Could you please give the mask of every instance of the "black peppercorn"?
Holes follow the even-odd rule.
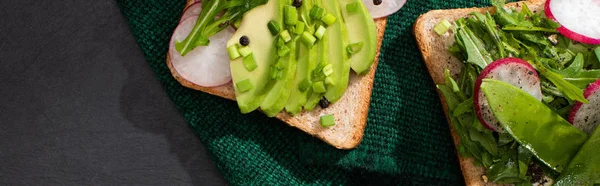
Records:
[[[382,2],[382,0],[373,0],[374,5],[380,5]]]
[[[293,6],[298,7],[296,8],[300,8],[302,5],[302,0],[294,0],[293,2]]]
[[[242,46],[246,46],[249,45],[250,41],[248,37],[246,36],[242,36],[239,41],[239,42]]]
[[[322,108],[326,108],[328,107],[330,103],[327,99],[326,97],[322,97],[319,102],[320,107]]]

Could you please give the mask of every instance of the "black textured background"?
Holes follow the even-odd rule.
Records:
[[[17,1],[0,1],[0,185],[221,185],[226,184],[208,156],[203,146],[174,107],[145,61],[115,2],[111,0],[95,1],[68,0],[48,1],[21,0]]]

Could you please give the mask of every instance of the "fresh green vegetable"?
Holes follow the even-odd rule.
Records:
[[[350,3],[346,5],[346,12],[349,14],[353,14],[357,12],[360,5],[358,4],[360,3]]]
[[[325,115],[320,117],[320,122],[321,126],[326,127],[330,127],[335,125],[335,119],[333,115],[331,114],[327,115]]]
[[[600,78],[600,50],[598,46],[583,45],[572,41],[555,31],[560,25],[548,19],[541,12],[533,13],[523,2],[520,12],[514,9],[506,11],[503,7],[505,0],[491,0],[496,9],[495,13],[472,13],[468,16],[454,21],[452,25],[455,41],[448,51],[464,63],[456,80],[452,78],[448,70],[445,71],[445,83],[436,86],[444,96],[448,108],[450,124],[461,140],[456,150],[464,157],[473,157],[475,165],[485,167],[488,181],[503,184],[530,185],[531,177],[527,174],[530,163],[538,164],[544,169],[546,174],[552,177],[557,174],[535,155],[511,135],[506,133],[495,133],[483,127],[478,120],[473,109],[473,87],[476,79],[483,68],[493,61],[507,57],[516,57],[524,59],[531,63],[539,73],[542,87],[543,99],[532,104],[545,106],[556,117],[560,118],[564,121],[575,101],[587,102],[583,97],[582,90],[590,83]],[[564,160],[550,158],[555,165],[562,161],[563,169],[570,159],[563,156]],[[538,151],[545,152],[552,150],[547,147],[541,147]],[[543,140],[553,143],[551,137],[544,137]],[[532,116],[525,114],[519,113],[519,117]],[[549,133],[541,136],[560,135]],[[540,116],[534,115],[533,119],[537,120]],[[515,102],[512,97],[508,101]],[[575,142],[571,139],[563,141]]]
[[[242,81],[236,83],[236,85],[238,89],[238,91],[242,92],[246,92],[252,89],[253,88],[253,84],[251,83],[250,79],[246,79]]]
[[[284,9],[284,23],[287,25],[296,25],[297,21],[298,21],[298,17],[296,7],[290,5],[286,5]]]
[[[348,53],[349,54],[353,54],[357,53],[361,51],[364,44],[364,42],[359,42],[357,43],[353,43],[347,46],[346,50]]]
[[[250,72],[244,67],[243,59],[239,58],[229,61],[232,79],[234,83],[249,79],[253,86],[251,90],[244,92],[240,92],[234,85],[235,91],[235,99],[241,113],[249,113],[257,109],[262,103],[274,84],[271,78],[271,71],[272,65],[278,61],[277,52],[277,44],[276,39],[279,37],[274,37],[270,32],[267,26],[270,21],[277,22],[282,28],[283,18],[283,0],[271,0],[266,4],[255,8],[245,13],[240,25],[228,41],[226,46],[239,45],[239,39],[244,36],[251,38],[251,44],[247,46],[252,49],[257,68]],[[274,75],[277,76],[277,71]]]
[[[300,91],[304,92],[309,89],[312,85],[312,83],[310,79],[311,78],[305,78],[299,85],[299,87],[298,87]]]
[[[205,46],[209,45],[209,38],[229,26],[229,23],[233,23],[239,20],[244,14],[246,12],[257,6],[262,5],[268,2],[268,0],[210,0],[202,3],[202,10],[198,17],[196,24],[188,36],[183,41],[175,43],[175,48],[183,56],[198,46]]]
[[[246,57],[252,54],[252,49],[250,49],[250,47],[245,46],[247,47],[242,47],[238,49],[239,54],[243,57]]]
[[[591,185],[598,184],[600,180],[600,127],[597,127],[590,137],[571,161],[566,169],[558,178],[555,184],[556,186],[587,185]]]
[[[288,30],[285,30],[280,33],[280,38],[286,43],[292,40],[292,38]]]
[[[326,30],[326,28],[321,25],[315,32],[314,34],[316,38],[321,39],[322,39],[325,34]]]
[[[567,121],[535,98],[519,88],[498,80],[488,79],[484,79],[481,88],[487,98],[490,107],[503,128],[524,147],[530,151],[542,162],[555,171],[560,172],[566,167],[571,159],[588,138],[587,134],[574,127]]]
[[[320,93],[324,93],[326,92],[326,88],[324,82],[322,81],[318,81],[320,82],[316,82],[312,85],[313,91],[313,92]]]
[[[448,31],[452,25],[447,19],[443,19],[443,20],[439,22],[435,27],[434,25],[434,33],[435,31],[438,35],[442,35]]]
[[[284,45],[280,47],[279,46],[278,52],[278,56],[281,57],[285,56],[289,54],[291,50],[288,46]]]
[[[321,18],[321,19],[326,25],[330,25],[334,23],[335,21],[336,23],[337,18],[332,14],[331,13],[327,13],[326,15]]]
[[[243,64],[244,62],[244,67],[250,72],[251,72],[257,68],[258,66],[255,60],[253,55],[251,54],[249,55],[245,57],[244,56]]]
[[[308,48],[312,48],[317,39],[311,34],[310,33],[305,31],[302,35],[301,38],[302,43],[304,43]]]
[[[267,25],[270,32],[273,36],[275,36],[279,34],[281,30],[280,26],[279,25],[276,21],[272,20],[274,21],[270,21]]]
[[[310,17],[316,20],[320,20],[322,18],[324,11],[324,9],[320,7],[315,5],[311,10],[309,16],[310,14]]]
[[[241,55],[238,50],[238,49],[237,45],[232,45],[227,48],[228,55],[231,61],[232,60],[239,58]]]
[[[299,35],[303,33],[305,29],[305,24],[302,22],[298,23],[300,24],[296,24],[294,31],[294,35],[295,34]]]
[[[370,13],[362,0],[340,0],[340,4],[346,4],[348,5],[353,4],[357,6],[355,13],[349,13],[348,6],[342,8],[346,8],[346,10],[342,10],[342,17],[348,32],[348,43],[362,43],[355,47],[351,47],[349,53],[349,61],[351,69],[358,74],[364,74],[369,72],[374,62],[378,42],[377,35],[377,28]]]

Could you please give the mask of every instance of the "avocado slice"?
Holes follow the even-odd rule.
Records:
[[[342,97],[348,85],[350,68],[350,64],[348,60],[348,56],[346,51],[346,47],[348,44],[348,33],[341,14],[340,5],[337,0],[323,0],[321,3],[326,12],[333,14],[337,19],[335,22],[327,27],[327,31],[322,41],[328,45],[330,51],[326,54],[329,56],[329,64],[332,64],[333,68],[333,72],[330,76],[334,83],[333,85],[328,85],[325,97],[331,102],[335,102]]]
[[[348,32],[348,36],[350,44],[355,43],[363,42],[363,48],[358,52],[350,55],[349,59],[351,68],[358,74],[360,74],[368,72],[374,61],[377,47],[377,37],[376,26],[372,17],[362,0],[340,0],[342,12],[347,29],[353,32]],[[347,7],[350,4],[357,5],[355,12],[351,13],[348,12]]]
[[[287,44],[291,51],[288,55],[279,58],[283,65],[282,74],[283,72],[283,78],[275,80],[275,82],[272,88],[265,98],[260,107],[263,112],[269,117],[273,117],[277,114],[283,110],[290,97],[292,88],[294,84],[294,80],[296,72],[296,47],[297,37]]]
[[[253,52],[253,55],[258,66],[254,71],[250,72],[243,66],[243,58],[239,58],[230,61],[230,68],[236,96],[236,100],[240,109],[241,113],[248,113],[253,111],[258,108],[263,101],[270,89],[268,75],[270,65],[273,60],[277,60],[272,56],[276,56],[276,50],[274,46],[275,38],[270,33],[267,26],[269,21],[274,20],[280,24],[283,23],[283,10],[282,1],[278,0],[271,0],[266,4],[256,7],[245,14],[238,29],[227,43],[227,47],[238,44],[240,37],[247,36],[252,42],[248,45]],[[238,90],[234,83],[249,79],[254,88],[243,93]]]
[[[300,83],[305,79],[310,77],[312,70],[316,66],[317,58],[317,47],[309,48],[301,42],[297,42],[297,65],[296,74],[292,88],[290,97],[285,107],[285,109],[289,114],[294,116],[301,112],[303,107],[307,102],[309,90],[301,91],[299,88]],[[302,6],[299,12],[299,16],[304,22],[297,22],[300,24],[306,24],[305,28],[308,32],[313,33],[314,29],[309,25],[313,25],[313,21],[309,14],[313,6],[312,1],[304,1]]]

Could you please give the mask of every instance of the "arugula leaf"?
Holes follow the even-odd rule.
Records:
[[[482,42],[476,37],[472,38],[470,33],[468,33],[469,29],[468,28],[464,28],[459,30],[458,31],[458,35],[459,37],[462,41],[466,50],[467,56],[467,62],[476,65],[482,69],[486,66],[493,61],[490,54],[486,51]]]
[[[234,23],[242,17],[244,13],[257,6],[267,3],[269,0],[211,0],[202,2],[202,10],[198,17],[197,22],[188,36],[182,42],[176,42],[175,47],[178,52],[183,56],[198,46],[206,46],[210,44],[209,38],[227,27],[230,23]],[[220,15],[220,17],[216,17]]]
[[[575,101],[578,101],[584,103],[588,103],[588,102],[583,95],[583,91],[579,88],[563,79],[563,76],[557,73],[553,72],[548,69],[543,65],[536,61],[534,61],[535,66],[538,71],[558,88],[565,96],[565,97]]]
[[[540,27],[532,27],[518,26],[509,25],[502,27],[502,30],[511,31],[525,31],[536,32],[538,31],[552,33],[558,33],[558,31],[556,29]]]
[[[458,105],[457,106],[454,110],[452,115],[455,117],[457,117],[466,113],[472,112],[474,103],[473,100],[472,96],[471,98],[468,99],[464,101]]]
[[[594,82],[600,78],[600,70],[596,69],[590,70],[584,70],[584,55],[579,52],[573,61],[567,68],[560,70],[552,70],[555,72],[563,76],[565,80],[571,83],[577,87],[581,89],[585,89],[589,84]]]
[[[474,129],[470,129],[472,130],[469,130],[469,136],[472,141],[478,142],[483,146],[486,151],[490,153],[490,155],[494,156],[498,154],[497,143],[490,130],[486,129],[482,132]],[[482,125],[479,121],[478,119],[474,119],[473,125]]]

